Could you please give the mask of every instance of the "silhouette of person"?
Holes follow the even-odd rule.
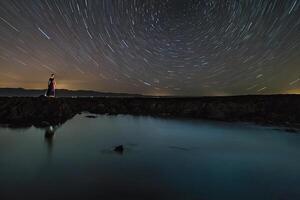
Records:
[[[51,77],[49,78],[48,85],[48,89],[46,95],[48,97],[55,97],[56,82],[55,81],[54,74],[51,74]]]

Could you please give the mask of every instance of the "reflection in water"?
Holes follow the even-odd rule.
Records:
[[[94,119],[87,118],[83,115],[78,115],[60,127],[50,126],[42,131],[38,128],[32,127],[26,130],[17,130],[0,127],[0,199],[28,199],[32,200],[49,199],[87,199],[91,200],[106,199],[159,199],[170,199],[174,200],[189,199],[221,200],[226,199],[260,200],[273,199],[300,199],[300,134],[287,134],[281,130],[275,130],[271,127],[259,127],[252,125],[190,120],[172,120],[148,117],[118,116],[99,116]],[[124,150],[122,156],[117,155]]]
[[[57,131],[57,127],[49,126],[50,127],[46,128],[44,138],[45,138],[45,142],[46,142],[48,146],[49,152],[51,152],[53,147],[53,141],[55,134],[56,129]]]

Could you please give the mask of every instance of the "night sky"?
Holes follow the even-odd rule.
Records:
[[[0,87],[46,88],[49,75],[55,72],[58,88],[77,89],[89,89],[110,92],[124,92],[157,95],[225,95],[287,93],[300,93],[300,0],[134,0],[0,0]]]

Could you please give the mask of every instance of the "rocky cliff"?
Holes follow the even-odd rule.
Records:
[[[17,126],[36,126],[41,127],[61,124],[81,112],[88,112],[98,114],[120,114],[145,115],[165,117],[190,118],[229,121],[255,122],[260,124],[293,127],[300,127],[300,95],[271,95],[267,96],[243,96],[221,97],[178,98],[168,97],[112,97],[90,98],[59,98],[55,99],[27,97],[0,97],[0,123]]]

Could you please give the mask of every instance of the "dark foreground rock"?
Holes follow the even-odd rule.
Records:
[[[227,121],[232,121],[253,122],[266,125],[272,125],[296,128],[300,128],[300,95],[270,95],[268,96],[243,96],[221,97],[178,98],[172,97],[112,97],[90,98],[59,98],[55,99],[27,97],[0,97],[0,123],[13,125],[45,127],[51,125],[58,125],[63,123],[77,114],[83,112],[89,112],[93,114],[113,114],[150,115],[150,116],[203,119]]]
[[[93,115],[87,115],[86,118],[89,118],[94,119],[98,117],[94,115]]]
[[[124,149],[123,145],[118,145],[120,146],[116,146],[114,149],[115,152],[119,153],[123,153]]]

